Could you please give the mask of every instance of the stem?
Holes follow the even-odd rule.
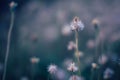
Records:
[[[94,67],[93,69],[92,67],[91,72],[90,80],[93,80],[94,72]]]
[[[75,30],[75,42],[76,44],[75,53],[78,64],[79,68],[79,75],[81,75],[80,68],[80,64],[79,55],[78,42],[78,32],[79,31]]]
[[[35,69],[34,65],[36,64],[32,63],[31,75],[31,79],[34,80],[34,72],[35,74],[34,67]]]
[[[98,48],[97,44],[98,46],[98,41],[97,37],[98,35],[98,31],[96,31],[95,36],[95,45],[96,43],[95,52],[95,59],[94,60],[97,64],[98,52]]]
[[[50,74],[48,74],[48,76],[47,80],[50,80]]]
[[[2,80],[5,80],[6,72],[8,59],[10,46],[11,34],[13,28],[14,20],[14,12],[12,10],[11,14],[11,18],[10,27],[8,32],[7,43],[6,54],[5,58],[4,69],[3,76]]]

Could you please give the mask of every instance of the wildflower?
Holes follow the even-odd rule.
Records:
[[[75,72],[78,71],[78,67],[76,66],[74,62],[70,63],[70,64],[67,69],[69,71]]]
[[[37,63],[41,60],[40,59],[36,57],[33,57],[30,59],[31,63],[35,64],[33,63]]]
[[[65,25],[62,29],[62,34],[65,36],[69,36],[67,35],[71,34],[71,28],[67,25]]]
[[[76,75],[72,75],[69,80],[85,80],[83,78]]]
[[[90,49],[91,49],[95,47],[95,41],[93,40],[88,40],[87,44],[85,45]]]
[[[55,76],[57,77],[57,80],[64,80],[64,79],[66,76],[66,72],[62,69],[58,69]]]
[[[71,25],[71,29],[74,30],[78,30],[76,31],[83,30],[84,26],[80,19],[78,18],[80,17],[75,17],[72,22]]]
[[[104,73],[103,78],[106,79],[108,79],[112,77],[114,73],[114,71],[112,69],[108,68],[104,71]]]
[[[79,51],[80,52],[76,52],[75,55],[75,56],[80,58],[81,57],[83,56],[83,52]]]
[[[65,59],[63,62],[64,67],[67,67],[72,61],[73,63],[73,60],[68,58],[69,59]]]
[[[9,4],[11,11],[14,11],[18,4],[13,1]]]
[[[67,47],[69,51],[70,50],[75,49],[76,48],[76,44],[72,41],[70,41]]]
[[[108,61],[108,57],[106,55],[102,55],[98,60],[99,64],[104,64]]]
[[[94,68],[94,69],[98,67],[96,63],[92,63],[92,68]]]
[[[52,64],[48,66],[48,72],[51,74],[55,74],[57,70],[57,66],[53,64]]]

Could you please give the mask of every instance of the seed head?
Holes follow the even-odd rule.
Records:
[[[100,23],[98,19],[93,19],[92,23],[95,29],[99,29],[98,28],[99,23]]]

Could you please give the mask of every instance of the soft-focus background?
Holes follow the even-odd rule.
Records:
[[[119,74],[120,74],[120,39],[120,0],[14,0],[14,1],[18,3],[18,7],[16,8],[15,15],[15,22],[11,38],[10,52],[8,60],[7,72],[6,76],[6,80],[47,80],[47,79],[49,75],[47,71],[48,65],[52,63],[53,63],[59,66],[60,71],[57,76],[58,76],[58,80],[69,80],[63,77],[69,77],[69,74],[65,66],[66,63],[73,59],[74,50],[70,51],[67,48],[69,41],[74,41],[74,32],[73,32],[69,30],[69,26],[72,20],[75,16],[77,16],[81,19],[85,26],[84,30],[79,32],[79,49],[82,53],[82,57],[80,58],[81,62],[81,66],[82,74],[85,80],[90,80],[89,75],[90,77],[90,67],[94,57],[96,44],[95,43],[95,31],[93,26],[91,22],[96,17],[99,21],[99,25],[100,31],[97,37],[98,41],[97,47],[98,46],[99,47],[98,52],[100,54],[105,57],[105,60],[107,57],[107,63],[104,64],[101,70],[101,80],[104,80],[103,76],[106,68],[110,68],[114,72],[113,76],[109,79],[106,80],[120,80]],[[7,36],[10,23],[10,18],[11,12],[10,14],[9,4],[12,0],[0,0],[0,80],[2,79],[3,72],[4,66],[5,51],[6,51]],[[30,59],[34,57],[35,57],[39,58],[39,62],[37,64],[33,64]],[[101,46],[102,43],[102,48]]]

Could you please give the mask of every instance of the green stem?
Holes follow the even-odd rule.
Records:
[[[11,34],[13,28],[14,20],[14,12],[11,12],[11,18],[10,27],[8,32],[7,43],[6,54],[5,58],[4,69],[3,76],[2,80],[5,80],[6,74],[7,65],[9,53],[10,46]]]
[[[80,64],[79,55],[78,42],[78,32],[79,31],[75,30],[75,42],[76,44],[75,53],[78,64],[79,70],[79,75],[81,75],[80,68]]]

